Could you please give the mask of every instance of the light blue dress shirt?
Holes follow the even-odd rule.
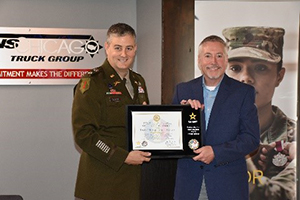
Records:
[[[203,93],[204,103],[205,121],[205,130],[206,130],[208,125],[210,116],[214,102],[220,86],[221,80],[217,86],[213,87],[206,86],[205,84],[204,77],[203,80]]]

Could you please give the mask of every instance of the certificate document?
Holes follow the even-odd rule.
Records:
[[[202,116],[200,109],[196,110],[189,106],[177,105],[127,105],[126,109],[127,121],[128,147],[128,151],[137,150],[151,152],[151,158],[175,158],[195,156],[194,150],[202,146],[201,123]]]
[[[182,139],[183,141],[182,128],[182,113],[178,111],[170,112],[165,112],[145,111],[143,112],[137,111],[132,113],[132,123],[133,121],[132,138],[133,150],[141,150],[145,149],[152,150],[172,150],[176,149],[179,150],[183,150],[183,146]]]

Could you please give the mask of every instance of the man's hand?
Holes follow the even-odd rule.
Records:
[[[198,155],[194,157],[193,156],[193,160],[197,161],[201,161],[206,164],[207,164],[211,163],[215,156],[213,150],[211,146],[204,146],[196,150],[194,150],[194,153],[197,153]]]
[[[125,161],[124,162],[129,165],[139,165],[143,163],[144,162],[149,162],[151,160],[150,155],[151,157],[151,153],[150,152],[136,151],[130,151]]]
[[[182,105],[191,105],[192,108],[196,110],[201,109],[203,110],[204,106],[204,104],[201,104],[199,100],[193,100],[189,99],[187,100],[183,100],[179,103]]]

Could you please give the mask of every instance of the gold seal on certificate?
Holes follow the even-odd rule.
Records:
[[[160,120],[160,116],[156,114],[153,116],[153,120],[157,122]]]
[[[191,139],[188,144],[189,148],[193,150],[197,149],[199,147],[199,143],[198,140],[194,139]]]

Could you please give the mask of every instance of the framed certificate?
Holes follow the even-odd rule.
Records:
[[[176,158],[194,156],[193,150],[202,146],[201,131],[201,114],[200,110],[192,109],[189,105],[185,106],[181,105],[127,105],[127,120],[128,142],[128,151],[137,150],[152,152],[152,158]]]

